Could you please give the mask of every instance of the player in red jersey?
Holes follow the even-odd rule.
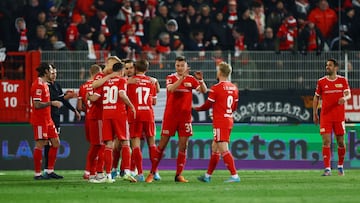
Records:
[[[120,142],[116,137],[114,141],[113,155],[113,159],[112,170],[111,175],[112,173],[112,178],[121,177],[125,176],[124,175],[124,166],[120,165],[120,170],[118,170],[119,161],[121,153],[121,144]],[[130,59],[121,60],[124,64],[123,70],[123,74],[124,78],[128,80],[130,78],[135,75],[135,72],[134,61]],[[132,176],[135,176],[135,164],[133,163],[133,159],[131,159],[130,171]],[[129,121],[129,126],[130,128],[131,124]],[[133,83],[137,82],[134,79]],[[128,83],[130,82],[132,81],[128,81]],[[131,154],[132,158],[133,154]]]
[[[80,86],[79,90],[79,94],[77,104],[77,109],[86,113],[85,116],[85,131],[86,139],[90,144],[90,146],[87,155],[86,161],[86,165],[83,178],[88,180],[91,174],[94,179],[96,170],[103,170],[102,163],[101,159],[99,162],[100,165],[96,168],[98,155],[99,151],[104,147],[101,141],[101,134],[99,134],[101,127],[101,116],[102,106],[101,101],[93,103],[87,100],[86,95],[90,93],[91,95],[93,92],[92,84],[96,74],[102,72],[101,67],[95,64],[90,67],[89,74],[90,72],[90,77],[85,83]]]
[[[119,73],[115,72],[115,74],[112,70],[113,65],[122,61],[117,57],[115,56],[111,56],[106,59],[106,61],[105,66],[102,72],[100,72],[94,76],[94,79],[92,85],[92,87],[95,91],[95,89],[100,87],[109,79],[115,76],[119,75]],[[105,148],[103,144],[100,146],[102,146],[99,150],[98,154],[97,173],[96,177],[91,176],[90,182],[98,183],[99,182],[104,182],[107,180],[103,173],[103,167],[99,167],[104,164],[104,152]],[[97,113],[93,113],[96,114],[98,120],[97,120],[99,129],[102,129],[102,103],[103,102],[99,101],[95,103],[97,104],[97,108],[100,109]],[[91,95],[92,94],[88,94],[87,97]],[[100,135],[102,139],[102,134],[100,134]],[[95,124],[94,125],[90,125],[90,126],[94,126]],[[102,143],[102,140],[99,142]],[[101,131],[98,133],[102,133]]]
[[[343,164],[346,151],[344,142],[345,126],[345,108],[344,103],[351,98],[351,94],[347,79],[343,76],[337,75],[338,63],[335,59],[328,59],[326,63],[326,75],[318,80],[313,102],[313,120],[315,124],[319,124],[318,108],[320,97],[322,102],[321,104],[320,125],[320,133],[322,137],[322,151],[325,169],[322,176],[331,176],[331,151],[330,147],[332,139],[331,138],[331,133],[335,134],[338,147],[338,175],[343,176],[344,174],[344,169]]]
[[[47,82],[50,78],[53,68],[48,63],[43,63],[36,69],[38,73],[38,78],[32,83],[31,92],[32,101],[31,110],[31,119],[30,121],[33,127],[34,136],[35,142],[35,146],[33,156],[34,162],[35,174],[34,179],[37,180],[52,178],[59,179],[63,177],[58,175],[54,172],[54,167],[58,148],[60,145],[60,141],[54,124],[51,118],[51,111],[50,106],[54,106],[60,108],[63,104],[59,101],[50,101],[50,95],[49,88]],[[48,160],[48,168],[46,176],[41,175],[41,167],[43,148],[50,141],[51,143],[51,147],[49,151]]]
[[[155,152],[156,152],[155,137],[155,124],[153,108],[152,106],[156,104],[156,85],[153,81],[151,77],[145,75],[149,67],[149,62],[146,60],[139,60],[135,63],[136,75],[131,78],[137,82],[128,84],[128,88],[127,92],[130,100],[134,105],[136,110],[136,119],[133,119],[132,112],[130,112],[129,119],[130,132],[132,151],[132,158],[138,171],[137,177],[137,181],[144,182],[145,180],[143,173],[142,162],[142,154],[140,146],[142,138],[146,139],[149,149],[150,160],[152,160]]]
[[[189,182],[181,174],[184,168],[186,161],[186,151],[189,137],[192,136],[192,117],[191,113],[192,109],[192,90],[195,89],[203,94],[208,90],[203,80],[202,72],[195,72],[195,77],[189,75],[189,68],[186,59],[182,56],[177,56],[175,62],[176,73],[167,76],[166,83],[167,93],[167,97],[163,120],[161,134],[161,138],[152,162],[152,167],[149,174],[146,179],[146,182],[152,182],[154,179],[154,174],[163,155],[163,153],[171,137],[177,132],[179,137],[178,145],[177,170],[176,168],[175,182]]]
[[[224,162],[231,174],[231,177],[224,182],[240,182],[240,178],[237,173],[233,157],[231,153],[228,148],[230,137],[231,131],[233,127],[233,112],[236,111],[238,102],[238,88],[228,80],[232,70],[230,66],[226,62],[221,62],[217,68],[217,77],[219,81],[218,83],[211,87],[208,97],[206,101],[202,106],[193,108],[197,111],[204,111],[213,108],[213,128],[214,138],[212,144],[212,152],[210,160],[208,167],[207,173],[203,176],[198,177],[198,180],[205,182],[210,182],[212,173],[213,173],[220,158],[221,155],[224,161]]]
[[[116,181],[111,177],[113,142],[115,135],[121,142],[121,146],[122,164],[125,170],[125,174],[123,178],[132,182],[136,182],[136,179],[130,175],[130,157],[129,130],[126,107],[127,105],[132,112],[135,118],[136,116],[136,112],[135,108],[128,98],[126,94],[126,80],[119,75],[117,75],[105,82],[102,87],[96,89],[94,95],[88,97],[91,101],[95,101],[102,97],[103,111],[103,129],[102,127],[103,140],[105,144],[105,148],[104,155],[105,160],[106,182],[112,183],[112,182]],[[113,66],[113,71],[120,73],[122,71],[123,65],[122,63],[115,63]]]

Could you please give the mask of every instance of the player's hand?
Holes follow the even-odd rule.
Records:
[[[133,113],[134,119],[136,119],[136,110],[134,106],[131,106],[131,110]]]
[[[75,113],[76,120],[79,121],[81,120],[81,115],[76,109],[74,113]]]
[[[63,105],[63,103],[59,101],[51,101],[51,105],[56,107],[59,108]]]
[[[77,93],[73,90],[67,90],[65,93],[65,97],[66,99],[75,98],[77,97]]]
[[[338,100],[338,104],[339,104],[341,105],[345,103],[345,99],[342,97]]]
[[[195,71],[194,75],[197,80],[203,80],[203,72],[201,71]]]
[[[139,80],[138,78],[137,78],[131,77],[127,79],[127,83],[130,84],[135,84],[140,81]]]
[[[319,118],[318,114],[314,113],[316,114],[313,114],[313,121],[316,125],[319,124]]]
[[[187,68],[187,70],[186,68],[182,74],[182,78],[184,79],[187,75],[188,76],[190,72],[190,67]]]

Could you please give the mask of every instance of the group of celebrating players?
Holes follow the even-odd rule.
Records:
[[[213,107],[214,140],[212,147],[212,152],[207,173],[197,178],[201,181],[208,183],[221,155],[232,176],[225,182],[240,182],[240,178],[237,173],[232,155],[228,149],[228,144],[233,122],[232,112],[236,110],[238,101],[238,88],[228,80],[232,68],[225,62],[220,63],[217,68],[217,77],[220,82],[208,90],[204,81],[202,72],[196,71],[194,75],[190,75],[186,58],[182,56],[177,57],[175,61],[176,72],[167,76],[166,81],[167,96],[159,144],[155,145],[155,124],[153,107],[156,103],[157,93],[161,90],[157,79],[146,75],[149,65],[148,60],[122,60],[115,56],[110,56],[103,67],[95,64],[90,67],[90,78],[80,88],[78,96],[77,109],[86,112],[85,121],[86,138],[90,144],[86,160],[86,167],[83,177],[91,183],[115,183],[115,177],[120,177],[131,182],[151,182],[161,179],[157,169],[166,147],[171,137],[177,133],[179,138],[178,143],[178,154],[176,166],[175,182],[189,182],[182,175],[186,161],[186,153],[188,141],[193,134],[191,110],[203,111]],[[44,83],[53,70],[51,66],[42,65],[38,68],[39,78],[33,83],[32,92],[33,103],[32,114],[32,122],[36,144],[34,151],[35,180],[45,179],[41,172],[42,149],[45,144],[50,142],[53,149],[49,161],[48,171],[53,173],[59,139],[50,117],[48,117],[50,106],[60,107],[62,103],[55,101],[50,101],[48,90]],[[152,165],[149,175],[145,178],[142,165],[141,139],[146,140],[149,150],[149,154]],[[204,93],[209,92],[208,99],[201,107],[192,107],[192,89]],[[121,158],[120,171],[118,168],[120,156]]]

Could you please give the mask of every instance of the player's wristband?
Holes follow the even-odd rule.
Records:
[[[204,82],[203,78],[202,80],[198,80],[200,84],[201,83],[205,83]]]

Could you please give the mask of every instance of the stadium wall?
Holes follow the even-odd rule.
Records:
[[[230,145],[230,149],[235,159],[236,164],[239,169],[321,169],[323,165],[321,158],[321,139],[318,133],[318,127],[310,124],[289,125],[247,124],[236,124],[233,130]],[[0,166],[0,170],[16,170],[33,169],[33,149],[34,145],[32,129],[30,125],[26,124],[0,124],[0,149],[1,153]],[[76,169],[80,170],[84,169],[88,144],[85,140],[83,124],[70,124],[62,126],[61,140],[56,167],[58,169]],[[194,127],[194,134],[189,143],[189,148],[187,153],[188,159],[185,169],[204,169],[207,167],[212,138],[212,128],[210,124],[196,124]],[[360,124],[347,125],[347,152],[345,160],[345,164],[346,168],[360,168]],[[174,170],[177,156],[177,139],[175,136],[170,142],[165,152],[165,156],[159,167],[161,169],[165,169]],[[144,160],[144,169],[149,169],[150,165],[148,151],[146,146],[143,142],[142,149]],[[337,160],[336,146],[333,145],[333,159]],[[157,143],[159,139],[160,126],[157,126]],[[218,169],[226,169],[221,161]],[[336,167],[336,160],[332,165]]]

